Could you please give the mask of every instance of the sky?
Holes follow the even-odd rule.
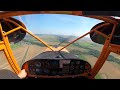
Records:
[[[97,20],[97,19],[90,18],[79,16],[68,15],[54,14],[32,14],[30,15],[25,15],[18,17],[19,16],[15,16],[15,18],[20,20],[26,25],[27,29],[34,33],[35,34],[48,34],[63,35],[72,35],[79,36],[84,34],[91,30],[92,27],[98,23],[102,22],[101,20]]]

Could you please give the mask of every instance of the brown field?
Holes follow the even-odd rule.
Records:
[[[119,65],[117,66],[114,62],[114,64],[109,61],[106,61],[103,66],[100,70],[99,73],[103,79],[120,79],[120,66]],[[88,62],[93,66],[94,66],[97,60],[97,58],[92,56],[93,55],[89,55],[87,56],[86,57]],[[119,67],[118,68],[118,66],[119,66]]]
[[[21,65],[22,61],[22,59],[26,56],[24,56],[26,52],[27,48],[28,50],[28,54],[27,52],[26,57],[23,63],[26,61],[30,60],[31,59],[42,52],[46,49],[45,47],[41,47],[36,45],[31,45],[27,46],[29,45],[24,45],[24,46],[19,48],[15,50],[13,50],[13,52],[19,65]],[[104,65],[101,69],[99,73],[102,77],[104,79],[120,79],[120,66],[117,64],[113,62],[107,61],[106,61]],[[7,69],[12,70],[8,63],[7,64],[7,60],[5,60],[5,57],[3,52],[0,52],[0,69]],[[90,63],[93,67],[95,63],[97,59],[97,58],[91,55],[86,55],[85,57],[89,63]],[[78,50],[83,51],[83,52],[86,51],[86,50],[82,48],[78,48]],[[75,49],[73,48],[75,47],[71,48],[71,49]],[[117,57],[119,56],[117,55],[116,55]],[[29,50],[28,48],[29,46]]]
[[[27,45],[23,47],[21,47],[13,51],[14,54],[18,64],[21,65],[21,63],[22,63],[22,65],[25,61],[32,59],[34,57],[40,53],[43,52],[44,49],[47,49],[36,45],[28,45],[30,46]],[[0,69],[7,69],[12,70],[6,59],[4,55],[4,53],[0,52],[1,59],[0,60]],[[25,58],[24,62],[23,62],[20,61],[22,61],[22,60],[25,56],[24,56],[28,47],[29,47],[28,52],[26,55],[26,58]]]

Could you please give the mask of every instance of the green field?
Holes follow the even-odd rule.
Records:
[[[102,50],[103,45],[97,44],[93,42],[88,38],[84,38],[80,40],[79,40],[68,47],[67,48],[69,52],[70,50],[70,53],[74,53],[73,54],[78,56],[80,58],[85,60],[85,57],[83,56],[88,55],[93,55],[93,56],[98,58]],[[55,46],[53,45],[57,45],[61,44],[59,45],[64,46],[68,44],[68,43],[78,37],[74,36],[67,36],[63,35],[61,36],[57,35],[43,34],[35,34],[50,45]],[[23,41],[29,45],[30,44],[36,45],[40,46],[45,47],[42,43],[31,37],[32,36],[27,35]],[[120,60],[112,55],[111,54],[108,58],[108,61],[116,62],[116,63],[120,64]],[[15,49],[21,46],[22,45],[16,44],[15,45],[11,45],[12,49]]]
[[[103,45],[97,44],[93,42],[89,39],[87,38],[83,38],[85,39],[79,40],[73,44],[66,48],[69,52],[75,55],[79,58],[86,61],[90,61],[86,58],[86,56],[90,56],[88,55],[98,58],[102,50]],[[52,35],[38,35],[40,34],[36,35],[39,37],[50,45],[54,46],[57,45],[64,46],[66,45],[71,41],[76,38],[78,37],[71,36],[69,39],[68,36],[64,36]],[[33,38],[29,36],[25,37],[20,43],[16,44],[12,44],[11,47],[14,50],[24,45],[25,44],[29,45],[33,44],[31,45],[36,45],[41,47],[45,47],[42,43]],[[107,60],[111,62],[118,63],[116,64],[120,65],[120,61],[118,57],[116,57],[113,55],[109,55],[108,59]],[[100,73],[98,73],[95,78],[98,79],[102,79],[102,77]]]
[[[11,44],[11,49],[14,50],[22,46],[23,45],[17,44]]]
[[[98,73],[95,77],[95,79],[102,79],[101,75]]]

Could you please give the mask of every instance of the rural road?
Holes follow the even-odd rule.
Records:
[[[42,52],[47,48],[43,47],[40,47],[36,45],[29,45],[29,49],[28,48],[28,46],[24,46],[17,49],[13,51],[14,54],[19,65],[21,65],[21,62],[24,56],[25,61],[27,61],[31,59],[37,55]],[[101,69],[99,73],[103,78],[104,79],[120,79],[120,66],[118,66],[114,64],[109,61],[106,61],[102,68]],[[4,60],[5,58],[4,54],[1,52],[0,53],[0,69],[7,69],[12,70],[10,66],[7,62],[7,60]],[[89,56],[85,55],[87,56],[85,57],[89,63],[93,66],[97,60],[97,58],[92,56],[93,55],[87,55]],[[26,53],[26,57],[25,54],[25,52]],[[28,49],[28,51],[26,50]],[[26,52],[27,51],[27,54]]]
[[[23,47],[21,47],[13,51],[14,54],[18,64],[21,65],[22,62],[21,62],[23,59],[24,57],[24,62],[30,60],[31,59],[40,53],[44,51],[42,50],[45,50],[45,48],[34,45],[29,45],[29,50],[28,47],[28,45],[27,45]],[[0,57],[1,55],[0,64],[1,62],[0,66],[0,69],[7,69],[12,70],[10,66],[5,58],[4,53],[0,52]],[[25,55],[26,52],[26,57]],[[28,50],[27,52],[27,48]]]

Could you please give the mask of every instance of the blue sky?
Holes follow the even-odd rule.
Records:
[[[21,18],[21,19],[26,26],[28,30],[29,30],[36,34],[55,34],[59,35],[57,34],[64,35],[74,35],[79,36],[84,34],[90,30],[93,26],[102,21],[100,20],[95,19],[79,16],[68,15],[52,14],[35,14],[31,15],[27,15],[21,16],[19,19],[18,17],[14,17],[20,20],[20,18]]]

